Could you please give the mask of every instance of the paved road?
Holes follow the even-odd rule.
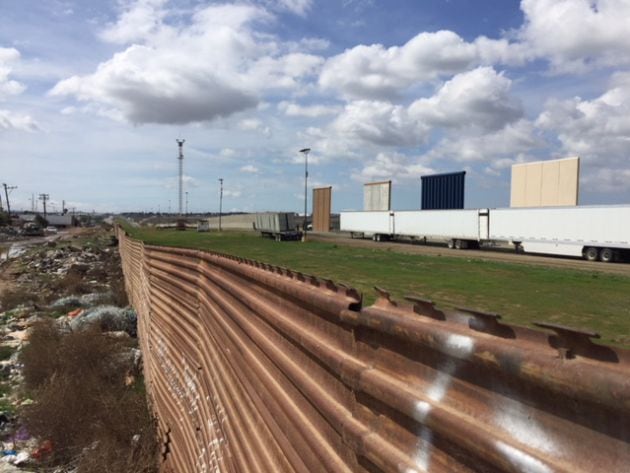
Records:
[[[592,272],[593,271],[619,275],[630,276],[630,263],[612,263],[590,262],[579,259],[525,254],[518,254],[512,251],[484,249],[478,250],[461,250],[449,249],[445,246],[435,245],[414,244],[407,242],[374,242],[368,239],[351,239],[349,235],[341,233],[309,233],[309,239],[366,248],[385,248],[402,253],[411,254],[440,255],[453,257],[472,258],[497,261],[561,268],[567,268]]]

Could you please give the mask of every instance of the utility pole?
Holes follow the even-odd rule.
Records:
[[[179,149],[179,154],[178,158],[179,162],[179,193],[178,198],[179,196],[179,215],[182,216],[183,204],[183,158],[184,160],[183,151],[183,146],[186,140],[182,139],[176,139]]]
[[[219,216],[219,231],[222,231],[222,224],[221,226],[222,220],[222,207],[223,187],[223,183],[224,179],[223,178],[219,178],[220,186],[220,197]]]
[[[35,212],[36,209],[35,204],[35,199],[34,194],[32,194],[31,199],[31,211],[34,212]]]
[[[39,197],[39,201],[40,199],[43,203],[43,207],[44,217],[45,220],[47,217],[47,211],[46,202],[50,199],[49,194],[40,194]]]
[[[3,183],[4,190],[5,192],[7,211],[9,218],[9,222],[10,220],[11,210],[10,206],[9,195],[9,191],[11,191],[18,188],[16,187],[18,186],[9,186],[5,183]]]
[[[304,209],[303,232],[303,237],[302,241],[306,241],[307,231],[307,192],[308,170],[308,155],[311,150],[310,148],[305,148],[300,150],[300,153],[303,153],[305,157],[305,175],[304,198]]]

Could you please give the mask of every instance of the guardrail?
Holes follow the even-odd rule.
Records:
[[[158,419],[162,443],[162,472],[513,472],[626,472],[630,470],[630,352],[594,344],[595,334],[540,322],[541,331],[503,324],[499,316],[466,309],[445,312],[424,299],[409,297],[405,303],[393,301],[383,289],[374,305],[362,308],[361,295],[352,288],[286,269],[227,255],[192,250],[149,246],[118,233],[128,296],[139,315],[139,333],[148,392]]]

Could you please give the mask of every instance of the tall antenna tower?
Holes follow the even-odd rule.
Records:
[[[179,149],[179,154],[178,158],[179,162],[179,196],[178,194],[179,202],[179,214],[181,217],[183,210],[183,158],[184,160],[183,151],[183,146],[186,140],[182,139],[176,139]]]

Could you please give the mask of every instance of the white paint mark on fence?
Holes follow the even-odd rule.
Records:
[[[512,465],[519,469],[520,472],[525,473],[552,473],[551,469],[541,461],[527,453],[503,442],[499,441],[496,444],[497,449],[505,456]]]

